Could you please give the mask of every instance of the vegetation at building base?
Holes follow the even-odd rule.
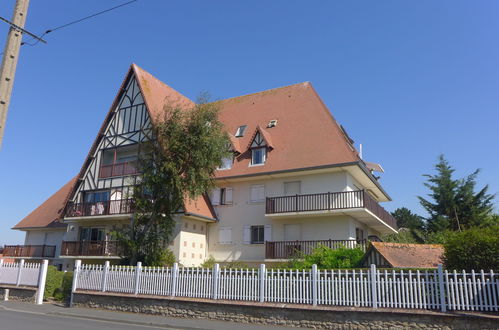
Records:
[[[230,141],[218,117],[219,109],[217,103],[208,103],[203,99],[190,109],[185,109],[178,106],[165,106],[164,118],[157,118],[153,127],[153,140],[149,142],[145,152],[140,155],[141,173],[140,180],[135,188],[133,197],[135,210],[131,225],[114,233],[115,237],[124,247],[124,256],[131,266],[140,261],[149,266],[161,266],[171,263],[171,254],[164,251],[173,239],[176,223],[176,213],[183,209],[185,198],[194,199],[210,190],[214,185],[214,172],[221,164],[222,159],[230,155],[229,150]]]
[[[325,246],[321,245],[314,249],[312,253],[308,255],[301,255],[287,263],[286,268],[301,269],[307,269],[311,268],[313,264],[316,264],[319,269],[334,269],[355,268],[359,267],[361,260],[365,254],[363,250],[359,248],[353,248],[341,247],[337,249],[332,249]]]
[[[71,272],[58,271],[55,266],[49,266],[47,270],[47,274],[44,295],[45,300],[52,298],[56,300],[61,301],[67,300],[71,293],[73,273]]]
[[[444,244],[445,251],[444,256],[444,264],[447,269],[465,270],[469,271],[474,270],[476,271],[481,270],[488,271],[490,270],[499,271],[499,226],[492,226],[487,228],[474,228],[450,234]]]

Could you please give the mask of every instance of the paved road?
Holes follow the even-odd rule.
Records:
[[[4,310],[0,310],[0,330],[26,330],[30,329],[43,330],[56,330],[60,329],[69,330],[82,330],[95,329],[118,330],[157,329],[174,329],[176,328],[171,328],[156,326],[132,325],[116,322],[92,320],[87,319],[56,315],[38,314]]]
[[[113,330],[166,329],[199,330],[203,329],[230,330],[234,329],[249,330],[262,330],[266,329],[277,330],[297,329],[291,328],[268,326],[264,326],[209,320],[175,318],[138,314],[118,312],[81,308],[67,308],[50,304],[36,305],[11,301],[5,302],[0,300],[0,330],[76,330],[99,329]]]

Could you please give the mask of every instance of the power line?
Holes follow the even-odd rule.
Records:
[[[46,30],[40,37],[41,38],[42,38],[46,35],[57,30],[62,29],[71,25],[73,25],[105,13],[130,4],[139,0],[132,0],[127,2],[99,12],[90,15],[62,25],[51,29]],[[40,41],[38,39],[33,43],[28,42],[36,38],[33,38],[28,41],[22,42],[21,46],[22,45],[36,46]]]

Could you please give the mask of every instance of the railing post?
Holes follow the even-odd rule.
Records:
[[[212,281],[213,279],[212,286],[212,299],[216,300],[217,299],[218,299],[219,278],[220,272],[220,267],[218,263],[215,263],[212,272]]]
[[[73,295],[77,288],[78,281],[78,277],[80,272],[81,264],[81,260],[76,260],[75,262],[73,274],[72,289],[71,291],[70,302],[69,306],[72,307],[73,303]]]
[[[295,197],[295,212],[299,212],[298,209],[298,194],[296,194]]]
[[[260,297],[259,301],[263,303],[265,300],[265,291],[266,273],[266,266],[265,264],[261,264],[260,266],[259,275],[259,283],[260,281],[259,289]]]
[[[445,293],[444,284],[444,280],[443,269],[442,264],[438,264],[437,272],[438,274],[439,291],[440,301],[441,312],[446,312],[447,308],[446,307]]]
[[[377,273],[376,266],[375,264],[371,264],[370,274],[371,280],[371,290],[372,306],[373,308],[377,308],[378,303],[377,294]]]
[[[105,263],[103,269],[101,284],[101,291],[104,292],[106,291],[107,283],[107,279],[109,271],[110,263],[109,261],[105,261]]]
[[[23,259],[21,259],[19,263],[18,273],[17,275],[16,286],[19,286],[21,281],[22,271],[22,270],[24,266],[25,260]]]
[[[136,296],[139,292],[140,277],[142,272],[142,264],[141,262],[137,262],[136,268],[135,279],[134,289],[134,293]]]
[[[172,274],[171,294],[172,298],[176,296],[176,290],[178,278],[179,272],[179,268],[178,263],[174,263],[173,265]]]
[[[311,272],[312,282],[312,302],[313,306],[317,306],[318,296],[318,274],[317,265],[313,263]]]
[[[40,265],[38,282],[38,286],[36,295],[36,299],[35,304],[39,305],[43,304],[43,300],[45,288],[46,279],[48,266],[48,260],[44,259],[41,265]]]
[[[328,203],[327,201],[328,210],[329,212],[332,208],[331,201],[331,192],[328,191],[327,195]]]

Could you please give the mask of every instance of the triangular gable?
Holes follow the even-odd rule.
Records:
[[[137,105],[142,101],[144,105],[143,110],[147,115],[142,121],[141,127],[142,133],[132,132],[124,134],[120,137],[121,141],[129,139],[133,142],[139,142],[150,137],[147,130],[151,130],[147,125],[153,124],[157,120],[161,120],[163,111],[165,105],[186,107],[190,107],[194,105],[192,101],[157,79],[147,72],[143,70],[136,65],[132,63],[109,110],[94,142],[78,175],[78,181],[74,184],[68,197],[66,203],[75,196],[76,192],[88,173],[89,166],[97,166],[99,162],[95,158],[96,153],[106,137],[106,131],[111,130],[110,125],[113,120],[116,111],[119,107],[124,108],[128,106]],[[96,189],[103,188],[94,184],[95,187],[90,186],[90,189]],[[119,145],[120,141],[114,141],[116,142],[113,146]],[[132,89],[132,94],[128,96],[130,89]],[[112,141],[104,141],[111,145]],[[134,117],[135,123],[138,116]],[[94,172],[97,171],[94,167]]]
[[[258,125],[252,137],[248,146],[248,148],[252,148],[263,147],[265,146],[270,148],[273,149],[274,147],[269,133],[260,126]]]

